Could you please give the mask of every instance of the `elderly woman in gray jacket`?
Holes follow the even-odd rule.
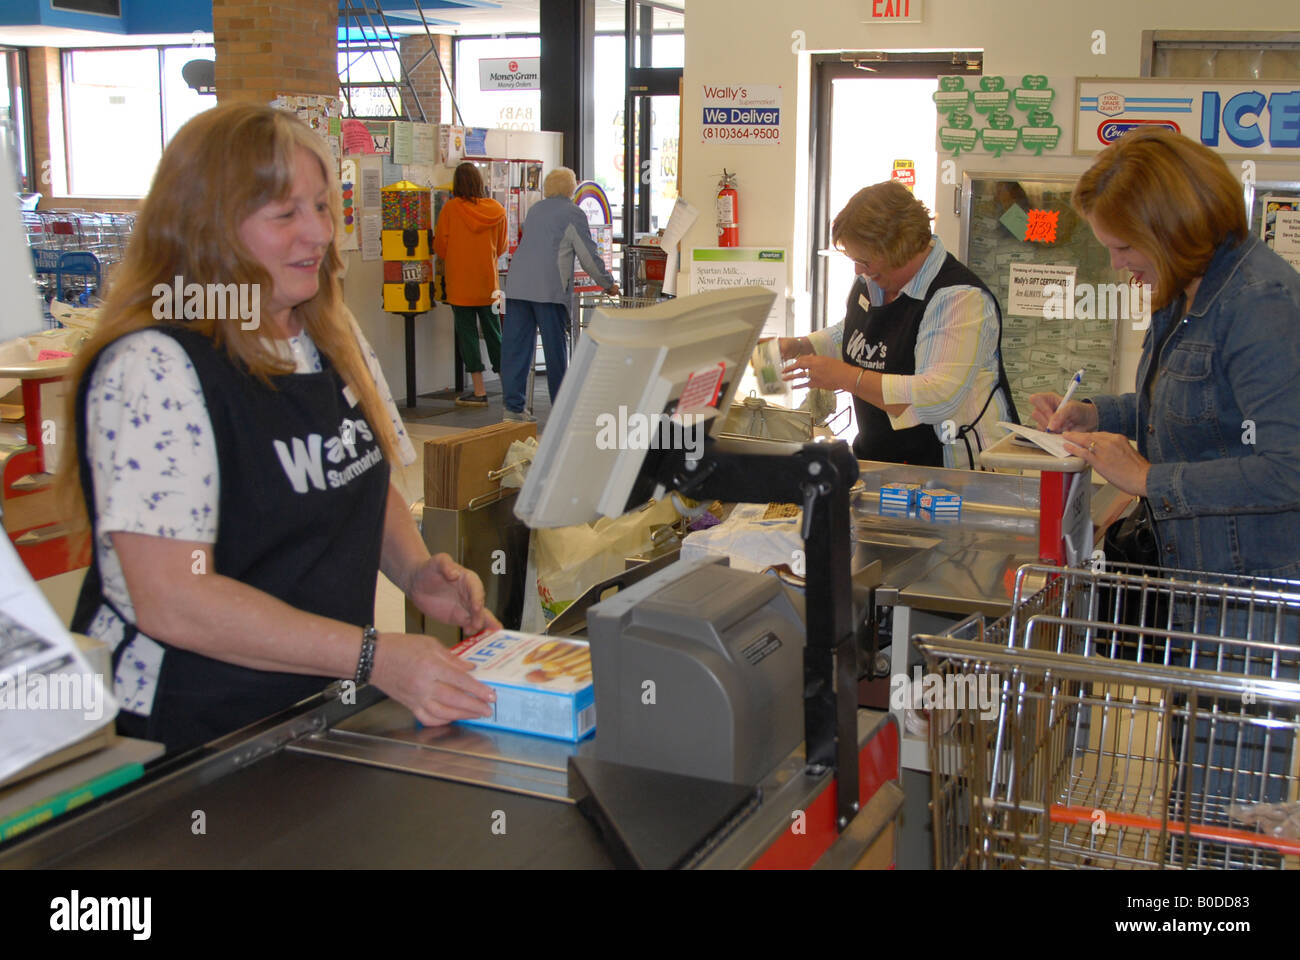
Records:
[[[608,293],[617,295],[620,289],[602,262],[584,214],[571,199],[577,188],[576,176],[570,168],[560,167],[549,172],[544,183],[545,199],[533,206],[527,216],[519,246],[511,261],[506,283],[506,312],[502,326],[502,386],[506,420],[533,420],[525,411],[528,368],[534,356],[537,329],[541,330],[550,398],[553,404],[567,367],[566,334],[572,292],[575,254],[585,270]]]

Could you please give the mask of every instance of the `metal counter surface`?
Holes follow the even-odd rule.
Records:
[[[43,866],[85,869],[116,868],[347,868],[423,869],[482,868],[606,868],[612,866],[596,832],[575,806],[418,776],[280,750],[246,768],[159,805],[149,816]],[[206,814],[206,835],[191,833],[196,809]],[[504,833],[493,833],[494,813],[504,812]]]
[[[881,559],[883,583],[898,589],[898,602],[914,608],[964,615],[977,612],[996,617],[1010,610],[1007,575],[1021,565],[1038,561],[1039,484],[1037,477],[859,461],[864,488],[853,498],[854,569],[873,559]],[[922,483],[928,487],[949,489],[963,496],[961,520],[945,522],[879,515],[879,486],[889,482]],[[1092,513],[1098,534],[1129,499],[1111,486],[1094,487]]]
[[[81,869],[364,868],[414,869],[447,868],[605,868],[614,866],[596,831],[574,805],[306,753],[294,747],[388,702],[376,688],[363,687],[354,706],[321,696],[165,764],[136,784],[0,846],[0,869],[61,868]],[[196,813],[202,811],[204,833],[195,833]]]
[[[567,757],[589,746],[471,728],[417,728],[409,711],[367,686],[352,706],[321,696],[164,765],[133,786],[0,847],[0,869],[599,869],[615,867],[614,857],[567,791]],[[752,866],[790,826],[790,810],[809,809],[830,781],[831,771],[808,771],[799,746],[760,783],[757,808],[700,852],[699,868],[733,868]],[[888,748],[893,721],[886,713],[858,710],[859,746],[873,759],[862,768],[865,780],[892,781],[897,778],[897,747]],[[833,848],[855,862],[876,835],[862,827]],[[201,811],[203,832],[194,832]]]

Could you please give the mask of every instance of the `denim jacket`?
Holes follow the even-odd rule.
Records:
[[[1300,579],[1300,274],[1253,235],[1235,247],[1227,240],[1216,251],[1198,287],[1192,307],[1179,323],[1180,298],[1154,315],[1147,331],[1137,377],[1138,393],[1095,397],[1100,431],[1119,433],[1137,441],[1139,451],[1151,464],[1146,489],[1165,567]],[[1149,400],[1145,386],[1154,362],[1155,377]]]

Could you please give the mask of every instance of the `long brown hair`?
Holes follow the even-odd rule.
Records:
[[[474,202],[486,196],[485,186],[481,173],[475,164],[471,162],[461,162],[455,170],[453,177],[453,197]]]
[[[83,377],[100,350],[129,333],[160,325],[154,314],[156,285],[171,287],[179,276],[183,283],[259,284],[261,303],[271,300],[272,277],[239,239],[239,227],[255,210],[290,196],[295,158],[304,148],[321,163],[337,237],[342,215],[342,200],[333,160],[321,139],[291,114],[252,103],[231,103],[215,107],[186,122],[164,151],[147,197],[143,201],[124,259],[117,267],[92,338],[79,352],[70,369],[66,422],[71,425],[85,413],[75,403]],[[341,291],[342,260],[333,241],[321,259],[317,294],[291,311],[356,396],[387,458],[397,462],[396,433],[360,350]],[[237,312],[226,318],[180,319],[178,308],[172,321],[204,334],[236,364],[270,385],[272,376],[293,373],[293,365],[280,358],[257,330],[244,330]],[[86,521],[75,430],[65,431],[58,488],[66,517]]]
[[[1144,255],[1156,268],[1157,280],[1152,297],[1152,309],[1161,309],[1173,301],[1194,278],[1203,275],[1219,245],[1230,237],[1239,242],[1248,234],[1242,188],[1219,155],[1185,136],[1163,129],[1132,130],[1100,153],[1092,166],[1080,177],[1071,199],[1075,209]]]

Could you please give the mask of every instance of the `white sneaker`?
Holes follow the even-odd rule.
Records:
[[[503,414],[503,421],[526,422],[536,422],[536,417],[525,411],[518,412],[506,409]]]

